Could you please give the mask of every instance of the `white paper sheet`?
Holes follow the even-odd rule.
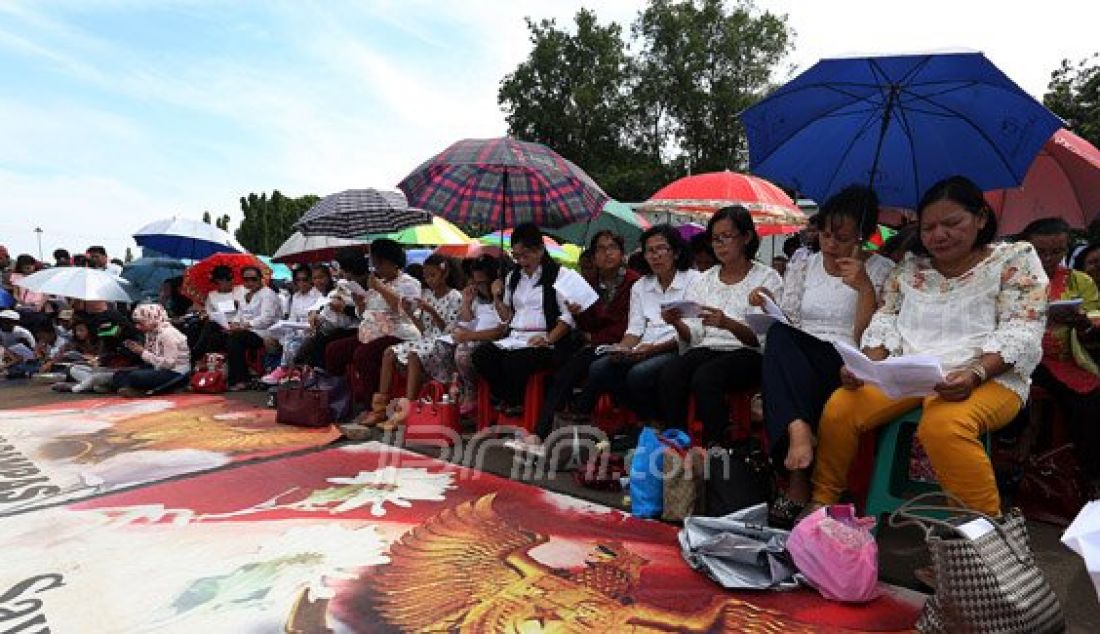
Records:
[[[1065,531],[1061,539],[1062,543],[1083,558],[1087,571],[1100,600],[1100,501],[1090,501],[1083,507],[1070,525]]]
[[[451,345],[455,345],[455,342],[453,336],[449,334],[437,338],[437,341],[443,342],[443,343]]]
[[[632,349],[618,344],[607,344],[603,345],[597,346],[594,351],[596,355],[601,355],[619,353],[629,353]]]
[[[216,311],[209,313],[209,317],[211,321],[212,321],[224,329],[229,329],[229,322],[227,314],[224,312]]]
[[[786,316],[778,304],[767,295],[763,293],[759,293],[763,299],[763,308],[764,314],[771,317],[775,320],[785,324],[789,322]]]
[[[787,323],[785,319],[780,319],[774,316],[767,314],[749,313],[744,316],[744,322],[756,335],[761,336],[765,335],[770,327],[775,323]]]
[[[701,306],[696,302],[685,300],[666,302],[660,305],[661,311],[676,309],[680,311],[683,318],[692,318],[699,317]]]
[[[237,309],[236,303],[232,300],[223,300],[215,303],[214,308],[219,312],[226,314],[234,313]]]
[[[343,280],[341,283],[345,285],[348,290],[354,295],[364,297],[368,295],[367,290],[362,287],[358,282],[350,280]]]
[[[880,388],[889,398],[920,397],[933,393],[935,386],[946,378],[938,359],[927,355],[909,355],[898,357],[890,357],[881,361],[873,361],[853,346],[842,342],[834,342],[834,346],[851,372],[858,378]]]
[[[521,349],[530,347],[529,340],[533,335],[526,333],[513,333],[506,337],[493,342],[497,347],[506,350],[510,350]]]
[[[561,274],[553,286],[565,299],[567,302],[580,305],[583,311],[587,309],[600,299],[598,293],[579,275]]]

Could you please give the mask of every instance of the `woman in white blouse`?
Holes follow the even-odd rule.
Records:
[[[228,381],[230,391],[240,391],[246,389],[250,371],[246,361],[246,350],[263,350],[267,330],[282,317],[282,304],[278,294],[264,284],[261,270],[254,266],[243,266],[241,270],[241,277],[245,291],[244,301],[240,306],[236,319],[230,321],[227,340],[227,351]]]
[[[789,264],[779,304],[790,321],[790,326],[776,322],[768,330],[764,353],[761,385],[764,402],[764,418],[774,462],[783,464],[790,474],[786,498],[779,501],[779,512],[793,520],[810,496],[810,469],[813,459],[815,430],[826,402],[840,385],[839,372],[843,363],[832,343],[839,341],[856,347],[878,305],[878,294],[894,263],[889,259],[862,251],[860,247],[877,227],[878,199],[872,190],[864,186],[850,186],[828,199],[817,216],[819,250]],[[754,295],[752,303],[760,305],[763,299]]]
[[[994,516],[1001,515],[999,495],[990,462],[980,439],[982,434],[1000,429],[1014,418],[1028,396],[1029,377],[1041,358],[1048,280],[1034,248],[1029,243],[991,244],[996,234],[996,219],[984,199],[982,191],[966,178],[955,175],[932,186],[918,205],[919,240],[883,284],[882,303],[862,337],[863,352],[876,361],[892,355],[927,354],[938,358],[947,377],[923,398],[890,399],[875,387],[863,384],[844,367],[841,371],[842,388],[833,393],[821,417],[812,501],[807,510],[838,501],[861,435],[919,406],[924,406],[917,433],[943,488],[969,507]]]
[[[750,292],[762,286],[777,296],[782,288],[782,280],[773,268],[753,261],[760,242],[750,211],[737,205],[719,209],[709,220],[707,232],[719,264],[704,272],[688,290],[684,299],[700,305],[699,316],[688,318],[678,309],[666,309],[661,316],[676,330],[682,354],[670,361],[661,372],[661,408],[668,426],[684,427],[689,394],[695,397],[697,418],[703,423],[705,444],[724,441],[730,417],[725,397],[732,390],[754,387],[759,384],[761,367],[760,340],[744,322],[745,313],[761,311],[749,303]]]
[[[314,285],[312,269],[307,265],[302,264],[295,267],[293,271],[294,293],[290,295],[286,321],[304,325],[301,329],[287,329],[276,332],[279,336],[268,338],[265,342],[271,350],[281,350],[281,357],[279,366],[260,380],[266,384],[275,385],[287,377],[294,360],[307,336],[310,313],[320,309],[319,305],[324,298],[324,294]]]
[[[645,266],[640,272],[645,276],[631,287],[628,319],[625,334],[613,351],[600,357],[590,366],[587,381],[575,404],[576,411],[587,414],[592,412],[601,394],[612,393],[617,403],[630,409],[645,423],[661,418],[655,394],[659,393],[659,382],[664,366],[678,355],[676,331],[661,317],[661,304],[683,300],[689,288],[697,281],[701,274],[693,268],[693,252],[677,230],[665,223],[647,229],[639,239]]]

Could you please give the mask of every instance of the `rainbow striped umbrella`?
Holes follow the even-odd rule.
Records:
[[[473,243],[473,239],[468,236],[459,228],[444,218],[434,215],[431,223],[416,225],[397,232],[365,236],[370,239],[388,238],[405,245],[430,245],[434,246],[447,245],[465,245]]]
[[[511,239],[512,229],[505,229],[503,232],[503,239],[500,231],[496,231],[478,238],[480,242],[488,246],[499,247],[502,245],[506,250],[511,248]],[[544,245],[547,251],[552,258],[560,262],[570,262],[572,257],[558,242],[549,236],[543,236]],[[575,256],[571,260],[575,261]]]

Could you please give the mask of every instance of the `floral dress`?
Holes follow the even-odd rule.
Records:
[[[456,321],[462,298],[462,293],[455,289],[451,289],[441,297],[437,297],[434,292],[429,289],[425,289],[422,294],[422,299],[438,313],[445,323],[445,327],[441,328],[428,311],[419,309],[414,313],[424,328],[419,337],[393,346],[393,350],[397,361],[403,366],[407,365],[410,353],[416,354],[421,361],[425,360],[434,349],[436,340],[450,331]]]

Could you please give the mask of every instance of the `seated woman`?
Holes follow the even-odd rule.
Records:
[[[1097,286],[1100,287],[1100,243],[1092,243],[1081,250],[1077,255],[1074,262],[1074,266],[1075,270],[1083,272],[1089,275]]]
[[[822,411],[831,394],[840,387],[839,372],[843,364],[832,343],[839,342],[857,346],[878,305],[878,295],[887,276],[894,266],[893,260],[861,250],[861,246],[877,227],[878,199],[873,191],[863,186],[851,186],[831,197],[823,204],[819,213],[818,251],[789,265],[779,304],[792,325],[774,323],[768,330],[762,370],[762,388],[765,424],[774,462],[785,466],[789,473],[789,485],[785,501],[780,503],[782,514],[793,520],[810,496],[810,468],[813,461],[814,434]],[[753,296],[753,304],[762,306],[762,297]]]
[[[386,430],[404,422],[409,412],[409,402],[417,399],[425,378],[425,362],[434,350],[437,339],[449,333],[455,324],[462,301],[462,293],[455,288],[461,285],[461,272],[458,265],[445,256],[433,254],[422,263],[422,274],[427,287],[420,298],[405,302],[403,308],[416,325],[421,336],[385,349],[380,377],[379,392],[388,396],[395,373],[403,368],[406,374],[406,396],[394,410],[394,414],[381,425]],[[451,376],[428,376],[438,380],[449,381]]]
[[[277,293],[264,284],[261,270],[254,266],[241,267],[241,277],[245,291],[236,319],[230,321],[227,337],[227,359],[228,375],[227,379],[230,391],[243,391],[246,387],[251,372],[245,357],[248,350],[264,350],[264,338],[267,334],[267,329],[274,325],[282,317],[282,303]]]
[[[227,330],[219,324],[220,318],[212,319],[212,315],[223,315],[225,323],[236,316],[238,309],[244,304],[245,288],[235,284],[233,269],[226,265],[220,265],[213,268],[210,275],[211,281],[214,285],[214,289],[208,292],[200,314],[200,321],[195,324],[195,329],[186,332],[189,338],[193,363],[209,353],[225,352],[227,348]]]
[[[535,438],[528,438],[533,442],[547,437],[553,429],[555,414],[559,407],[571,400],[575,388],[584,380],[597,356],[595,350],[599,347],[618,343],[623,337],[627,324],[631,289],[639,277],[638,273],[626,269],[624,263],[624,242],[622,237],[607,229],[593,235],[589,249],[595,256],[594,273],[585,279],[599,294],[598,300],[584,311],[576,304],[567,301],[567,307],[574,317],[579,331],[584,336],[584,345],[556,370],[535,429]],[[574,423],[583,424],[591,410],[575,410]]]
[[[590,365],[587,383],[573,405],[578,414],[591,414],[601,394],[611,393],[618,404],[630,408],[641,421],[649,423],[662,418],[658,408],[659,380],[663,367],[677,355],[678,347],[675,330],[661,317],[661,304],[683,300],[687,291],[701,275],[693,266],[693,254],[679,232],[666,223],[652,227],[643,233],[639,241],[644,254],[644,277],[631,286],[627,323],[624,333],[613,352],[603,355]]]
[[[175,276],[164,280],[161,285],[158,301],[161,305],[165,307],[170,319],[177,320],[185,316],[192,308],[193,302],[182,294],[181,290],[183,282],[182,276]]]
[[[507,338],[477,348],[472,355],[477,373],[488,381],[492,393],[510,413],[518,415],[522,405],[527,381],[532,373],[550,368],[567,358],[572,349],[567,341],[575,321],[566,304],[566,297],[554,287],[564,276],[576,276],[583,284],[583,279],[577,273],[561,267],[551,259],[544,245],[542,232],[533,223],[522,223],[514,229],[511,240],[513,257],[518,267],[507,276],[507,282],[495,281],[492,287],[495,307],[502,321],[509,324],[510,332]]]
[[[17,282],[35,273],[38,267],[38,262],[32,255],[22,254],[17,257],[13,271],[10,277],[12,285],[12,293],[19,307],[34,311],[42,311],[49,297],[45,294],[27,290],[19,286]]]
[[[390,239],[379,239],[371,242],[370,263],[374,268],[371,273],[362,254],[356,251],[349,253],[343,252],[339,263],[354,285],[347,285],[352,291],[355,313],[360,319],[357,336],[328,343],[325,354],[325,368],[332,374],[343,375],[349,363],[354,365],[359,377],[352,394],[360,400],[367,394],[373,394],[370,410],[358,421],[364,424],[376,424],[385,419],[389,395],[379,392],[380,372],[384,351],[391,346],[417,337],[419,333],[402,306],[402,302],[419,298],[422,290],[419,282],[402,271],[405,261],[405,253],[399,244]]]
[[[1100,427],[1093,422],[1100,411],[1100,378],[1096,360],[1100,357],[1089,351],[1100,345],[1100,330],[1087,315],[1100,310],[1100,292],[1090,276],[1084,272],[1071,270],[1061,264],[1069,251],[1070,226],[1061,218],[1048,218],[1032,221],[1019,236],[1034,246],[1050,282],[1048,297],[1051,302],[1062,300],[1081,300],[1080,306],[1048,309],[1046,331],[1044,335],[1042,360],[1031,376],[1033,382],[1050,393],[1065,413],[1064,419],[1071,425],[1076,452],[1085,475],[1095,482],[1100,474],[1100,465],[1095,458],[1100,449]],[[1030,427],[1017,446],[1020,458],[1027,456],[1040,429]]]
[[[676,331],[683,353],[669,361],[662,370],[660,384],[661,409],[668,426],[685,428],[689,394],[695,397],[697,418],[703,423],[704,444],[719,443],[726,439],[730,411],[725,398],[731,390],[751,388],[759,385],[762,359],[757,335],[743,321],[746,313],[760,311],[749,303],[750,293],[761,286],[777,296],[782,290],[782,281],[777,272],[769,266],[753,261],[760,243],[750,211],[737,205],[719,209],[709,221],[706,231],[719,264],[705,271],[688,290],[684,298],[699,305],[699,316],[688,318],[677,308],[666,309],[661,315]]]
[[[996,219],[980,190],[972,181],[957,175],[934,184],[918,204],[919,237],[912,250],[885,281],[881,305],[862,337],[863,352],[876,361],[892,355],[922,354],[937,357],[947,375],[933,393],[921,398],[890,399],[875,387],[862,384],[846,367],[841,369],[842,388],[833,393],[821,415],[812,500],[803,513],[839,501],[861,435],[917,407],[924,406],[917,434],[944,489],[969,507],[997,517],[1002,512],[992,466],[980,439],[982,434],[1000,429],[1014,418],[1027,398],[1030,374],[1040,360],[1048,281],[1034,249],[1029,243],[991,244],[997,233]]]
[[[290,296],[286,317],[287,321],[308,326],[310,314],[325,297],[314,285],[312,271],[308,265],[297,265],[293,271],[294,293]],[[274,370],[260,379],[263,383],[271,385],[277,384],[288,375],[289,368],[293,365],[293,361],[307,335],[305,328],[294,330],[289,329],[274,332],[264,341],[269,350],[281,351],[280,363]]]
[[[172,384],[182,385],[182,379],[190,370],[190,355],[186,339],[171,323],[167,311],[160,304],[141,304],[133,310],[133,319],[137,329],[146,335],[144,345],[129,339],[123,343],[129,351],[139,356],[145,367],[134,370],[121,370],[113,375],[111,382],[120,395],[129,397],[140,396],[156,392]]]

